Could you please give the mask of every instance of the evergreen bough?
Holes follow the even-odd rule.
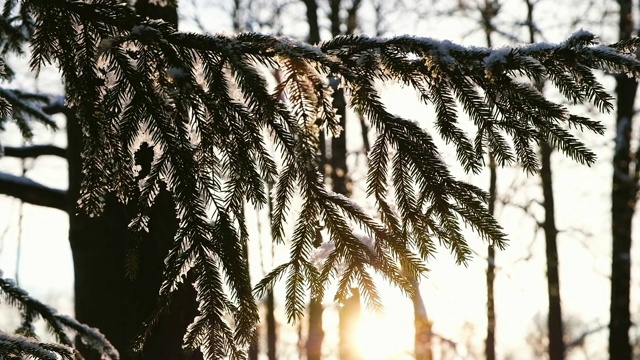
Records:
[[[17,286],[13,280],[4,278],[0,270],[0,298],[4,299],[8,304],[16,306],[21,312],[23,319],[21,326],[17,329],[13,335],[0,331],[0,359],[4,360],[30,358],[48,360],[75,360],[74,342],[69,335],[69,331],[78,335],[80,341],[110,359],[118,359],[118,353],[104,336],[96,329],[80,323],[74,319],[64,315],[58,314],[55,310],[33,298],[25,291]],[[34,330],[34,322],[38,319],[42,319],[59,344],[42,343],[38,340]]]
[[[31,44],[30,68],[37,73],[43,65],[54,64],[60,69],[67,89],[66,104],[80,121],[84,143],[80,210],[97,217],[102,213],[107,195],[114,192],[120,202],[137,204],[137,213],[129,228],[140,238],[144,237],[150,209],[161,187],[168,186],[180,221],[173,248],[167,255],[157,314],[147,324],[138,341],[138,349],[158,318],[170,307],[171,294],[190,272],[194,275],[200,314],[186,330],[184,348],[202,350],[208,360],[221,357],[242,358],[259,317],[255,297],[260,297],[283,276],[286,284],[286,315],[292,321],[302,316],[308,290],[313,298],[323,298],[328,281],[338,278],[337,302],[345,300],[351,287],[357,287],[366,303],[374,309],[382,306],[371,269],[410,295],[412,291],[410,280],[426,272],[424,261],[433,255],[437,242],[451,250],[460,264],[471,255],[463,234],[463,226],[471,227],[484,239],[503,249],[506,236],[486,208],[487,193],[452,176],[431,134],[413,120],[390,113],[380,99],[377,83],[399,82],[416,90],[422,102],[435,107],[435,130],[440,137],[455,147],[458,161],[467,172],[478,173],[489,150],[501,165],[519,162],[528,173],[538,170],[536,144],[545,140],[579,163],[592,164],[596,156],[567,129],[575,128],[602,134],[605,128],[597,121],[571,114],[564,105],[547,99],[525,80],[552,83],[571,104],[590,102],[604,112],[612,109],[611,99],[593,73],[598,69],[638,76],[640,62],[632,55],[640,42],[637,38],[603,46],[587,31],[578,31],[561,44],[537,44],[499,49],[460,46],[449,42],[413,36],[374,38],[362,35],[342,36],[315,46],[266,34],[208,35],[180,32],[162,21],[142,19],[121,1],[7,0],[0,20],[1,54],[21,52],[23,43]],[[326,130],[335,135],[342,131],[332,104],[332,89],[326,81],[328,77],[347,90],[350,108],[367,116],[377,136],[369,156],[367,195],[375,199],[377,213],[369,213],[352,200],[327,190],[319,170],[319,133]],[[276,267],[252,290],[243,244],[250,240],[243,210],[246,202],[260,209],[273,196],[272,240],[290,243],[290,260]],[[22,308],[27,324],[38,314],[46,319],[63,347],[0,332],[0,355],[7,351],[1,344],[15,344],[8,352],[46,360],[51,352],[70,359],[72,344],[60,328],[68,326],[82,334],[84,328],[34,301],[6,280],[1,280],[0,293]],[[2,88],[0,92],[1,124],[13,119],[26,137],[30,136],[29,119],[55,125],[37,106],[47,100],[39,96]],[[134,153],[141,136],[149,137],[156,153],[148,175],[138,183],[134,169]],[[318,230],[317,224],[322,224],[334,246],[318,269],[311,258]],[[291,236],[285,233],[285,222],[295,195],[302,199]],[[459,127],[458,107],[468,115],[476,128],[473,138]],[[283,72],[283,81],[270,90],[268,69]],[[118,358],[106,341],[98,342],[108,358]],[[365,230],[373,245],[363,242],[353,229]],[[1,77],[9,80],[14,72],[6,68]],[[276,153],[271,152],[267,144],[275,144]]]

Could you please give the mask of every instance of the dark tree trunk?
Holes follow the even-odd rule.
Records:
[[[494,286],[495,276],[495,250],[493,244],[489,244],[488,247],[486,280],[487,286],[487,331],[485,347],[485,356],[486,360],[496,360],[495,345],[496,319],[495,310]],[[494,215],[495,211],[495,207],[497,187],[497,172],[495,158],[490,153],[489,166],[490,174],[489,197],[489,201],[488,205],[490,214]]]
[[[320,360],[322,357],[322,343],[324,338],[323,321],[322,317],[323,313],[323,306],[320,300],[311,299],[309,306],[309,329],[306,344],[306,350],[307,360]]]
[[[546,139],[540,139],[541,167],[540,174],[543,193],[543,206],[545,211],[545,215],[543,227],[545,238],[547,269],[548,319],[547,323],[548,327],[549,345],[548,352],[549,356],[549,360],[563,360],[565,353],[564,335],[561,306],[561,300],[559,278],[559,260],[557,246],[557,231],[555,223],[555,211],[553,187],[551,161],[552,148]],[[527,22],[529,30],[530,43],[535,43],[535,31],[533,18],[533,14],[535,3],[530,0],[526,0],[527,6]],[[535,85],[538,91],[542,91],[543,83],[536,83]]]
[[[340,135],[331,139],[331,151],[330,166],[333,191],[349,197],[351,193],[351,185],[349,181],[347,164],[346,131],[346,102],[344,90],[338,87],[336,82],[329,82],[334,85],[333,92],[333,105],[340,120],[340,125],[343,130]],[[360,295],[358,290],[354,288],[351,295],[339,310],[339,360],[355,360],[361,358],[356,339],[357,327],[360,320]],[[343,22],[340,16],[341,0],[330,0],[330,19],[332,36],[337,37],[343,33],[341,29]],[[348,12],[348,22],[345,26],[346,34],[351,34],[356,28],[357,11],[360,1],[354,1],[351,8]]]
[[[303,0],[306,7],[306,14],[307,20],[309,27],[309,31],[308,42],[312,44],[316,44],[320,42],[320,30],[317,13],[318,7],[316,0]]]
[[[331,139],[331,151],[330,166],[333,192],[339,193],[348,197],[351,192],[351,186],[347,174],[347,167],[346,158],[347,154],[346,145],[346,131],[343,130],[340,135]],[[344,96],[344,91],[340,88],[336,88],[334,91],[334,96],[333,105],[336,109],[336,113],[340,118],[340,125],[344,130],[346,127],[346,104]]]
[[[308,315],[308,334],[306,342],[306,352],[307,360],[320,360],[322,352],[322,344],[324,339],[323,320],[323,310],[322,299],[311,299],[309,304]],[[316,0],[303,0],[306,8],[307,21],[309,25],[309,34],[308,41],[312,44],[316,44],[320,42],[320,30],[317,11],[318,7]],[[324,135],[324,131],[321,131],[319,140],[320,154],[320,171],[324,176],[325,172],[325,166],[327,162],[326,155],[326,140]]]
[[[360,314],[360,294],[355,288],[351,296],[339,310],[340,315],[339,318],[340,323],[339,330],[339,352],[341,360],[350,360],[359,359],[355,338],[356,327],[359,322]],[[339,136],[331,139],[331,153],[330,166],[333,191],[349,197],[351,192],[351,186],[347,173],[348,170],[346,160],[347,155],[346,144],[346,132],[343,130]],[[340,124],[342,129],[346,129],[346,104],[343,90],[335,88],[333,105],[336,109],[336,113],[340,116]]]
[[[267,292],[266,299],[266,310],[267,346],[267,354],[269,360],[276,360],[277,356],[277,334],[275,312],[276,311],[275,300],[273,289],[271,289]],[[268,202],[269,224],[273,223],[272,222],[273,204],[273,200],[269,197]],[[274,256],[274,245],[271,243],[271,251],[272,259]],[[272,185],[267,183],[267,188],[270,194],[272,190]]]
[[[613,162],[612,197],[612,259],[610,317],[609,352],[611,360],[628,360],[632,358],[632,352],[629,339],[630,315],[631,243],[631,224],[635,206],[635,198],[637,189],[636,178],[632,172],[632,158],[630,144],[632,123],[637,86],[636,81],[621,74],[616,76],[617,84],[616,88],[617,98],[616,138]],[[633,13],[632,9],[633,1],[629,0],[620,0],[619,27],[620,40],[631,38],[633,31]]]
[[[554,201],[552,182],[552,174],[550,160],[552,149],[550,145],[545,141],[540,142],[542,168],[541,166],[541,176],[543,191],[545,215],[544,228],[546,249],[547,269],[548,302],[549,304],[548,320],[549,336],[549,360],[560,360],[564,359],[564,350],[563,329],[558,265],[559,263],[557,244],[557,232],[555,224]]]
[[[133,237],[127,228],[134,211],[132,206],[120,204],[112,197],[107,198],[103,215],[95,219],[77,212],[76,208],[82,176],[82,161],[80,154],[83,146],[81,130],[72,110],[67,113],[69,180],[70,243],[74,261],[76,318],[80,321],[100,329],[120,352],[122,359],[202,359],[199,351],[186,356],[182,349],[182,336],[196,314],[195,292],[187,280],[173,297],[171,313],[163,316],[147,341],[141,354],[133,354],[130,350],[141,325],[153,312],[157,305],[157,295],[164,266],[164,260],[172,244],[177,225],[173,201],[169,192],[162,188],[152,209],[148,235],[139,246],[138,253],[141,266],[134,280],[127,279],[125,272],[126,254],[134,243]],[[146,0],[137,2],[136,7],[140,15],[155,18],[162,18],[175,24],[177,17],[176,8],[169,9],[151,5]],[[87,360],[100,359],[99,355],[82,350]]]
[[[269,360],[276,360],[277,356],[276,349],[277,335],[276,331],[275,306],[275,300],[273,290],[269,290],[267,294],[266,300],[267,314],[266,318],[267,334],[267,354]]]
[[[345,130],[339,136],[331,139],[331,159],[327,162],[326,151],[327,146],[324,132],[320,133],[320,160],[321,172],[326,175],[326,168],[330,169],[333,190],[346,196],[350,195],[350,185],[348,181],[346,158],[347,154]],[[341,360],[356,359],[354,348],[355,344],[354,337],[355,326],[358,322],[360,301],[359,293],[355,290],[347,302],[352,305],[342,307],[339,311],[340,322],[339,331],[340,347],[339,352]],[[311,299],[309,309],[309,333],[306,346],[308,360],[318,360],[321,356],[321,349],[324,332],[322,328],[322,316],[323,308],[320,299]],[[320,43],[320,31],[317,12],[318,6],[316,0],[303,0],[306,7],[309,27],[309,43]],[[329,4],[330,8],[330,19],[332,36],[336,37],[342,33],[341,28],[343,22],[340,16],[341,0],[331,0]],[[346,102],[343,90],[334,85],[333,104],[340,119],[340,125],[346,130]],[[357,23],[357,12],[361,0],[357,0],[352,3],[347,15],[346,33],[349,34],[356,30]],[[351,323],[342,323],[347,320]]]
[[[495,249],[493,244],[487,245],[487,267],[486,274],[487,296],[486,311],[487,309],[487,330],[485,342],[485,360],[496,360],[496,354],[495,349],[496,335],[495,292],[494,293],[495,271]],[[481,22],[484,29],[486,42],[488,47],[492,47],[492,34],[495,29],[494,27],[493,20],[497,14],[498,10],[493,0],[485,0],[484,5],[480,10]],[[495,215],[495,204],[497,200],[497,176],[496,161],[491,151],[489,154],[489,170],[490,174],[489,185],[489,196],[488,209],[491,216]]]
[[[147,17],[151,19],[161,19],[177,27],[178,21],[178,14],[176,8],[169,5],[164,5],[163,1],[145,0],[135,0],[135,4],[134,7],[137,14],[143,17]]]
[[[113,198],[107,199],[103,216],[92,218],[70,210],[70,241],[74,262],[75,288],[75,311],[78,320],[100,329],[120,352],[123,359],[133,359],[140,358],[130,352],[132,343],[142,324],[152,313],[155,308],[165,257],[172,244],[177,225],[171,195],[163,189],[158,196],[152,210],[149,226],[149,236],[144,239],[139,250],[140,271],[133,281],[126,277],[125,268],[126,255],[134,240],[127,227],[133,213],[130,207],[120,204]],[[143,352],[144,358],[199,359],[198,353],[188,357],[184,356],[181,346],[185,329],[196,315],[195,292],[190,286],[184,285],[173,298],[173,310],[163,317],[147,342]],[[80,137],[76,135],[78,125],[73,116],[68,116],[69,143],[70,199],[78,199],[81,160],[79,156]],[[87,354],[86,359],[100,359],[99,354]],[[76,206],[74,200],[70,205],[70,209]]]
[[[259,331],[256,329],[254,335],[250,341],[249,345],[248,354],[248,360],[258,360],[260,351]],[[249,259],[248,244],[246,241],[243,245],[243,250],[245,259]],[[250,264],[248,264],[248,268],[250,271]],[[243,211],[244,214],[244,208]]]

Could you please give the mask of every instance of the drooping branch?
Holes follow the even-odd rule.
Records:
[[[564,128],[573,127],[604,133],[604,127],[599,122],[570,114],[566,106],[546,100],[537,90],[519,81],[522,76],[535,80],[547,77],[570,102],[592,102],[603,112],[612,108],[611,99],[591,70],[611,69],[640,77],[640,62],[630,56],[640,40],[599,46],[594,35],[581,30],[561,44],[541,44],[508,49],[469,48],[427,38],[405,36],[383,39],[347,35],[316,46],[260,34],[243,34],[233,37],[181,33],[165,22],[138,19],[131,8],[117,1],[83,2],[63,0],[23,0],[37,20],[32,42],[32,70],[56,61],[67,85],[69,105],[77,116],[84,141],[80,209],[91,215],[100,215],[107,195],[115,192],[120,199],[138,205],[130,230],[143,232],[160,185],[168,184],[179,218],[175,242],[166,259],[158,301],[162,310],[148,322],[136,347],[141,348],[147,333],[168,306],[172,294],[188,275],[194,275],[200,314],[188,328],[184,340],[186,349],[207,348],[206,358],[237,357],[252,335],[258,315],[254,297],[247,285],[249,279],[246,255],[240,250],[248,235],[243,207],[246,200],[258,207],[269,199],[264,186],[274,181],[273,239],[285,243],[285,225],[295,195],[303,199],[290,239],[291,261],[277,267],[255,287],[258,294],[270,290],[276,280],[286,275],[286,313],[290,321],[302,315],[308,288],[313,298],[322,298],[330,280],[339,277],[336,299],[343,301],[355,286],[371,308],[380,308],[381,302],[369,269],[411,294],[411,287],[398,266],[416,278],[426,271],[421,261],[432,256],[437,239],[463,264],[471,253],[465,240],[463,224],[472,228],[484,239],[503,248],[505,236],[486,208],[487,193],[455,178],[441,156],[433,133],[455,146],[459,162],[467,172],[480,172],[483,155],[492,150],[501,166],[519,159],[531,173],[539,167],[534,149],[538,139],[545,138],[580,163],[593,163],[595,155]],[[335,77],[351,94],[348,106],[365,115],[378,136],[371,150],[366,193],[375,199],[380,219],[373,218],[356,203],[326,191],[318,166],[319,134],[327,128],[337,137],[342,128],[332,102],[336,90],[325,83],[326,76]],[[377,83],[400,82],[415,89],[423,103],[436,109],[436,131],[430,133],[415,121],[392,114],[382,101]],[[159,150],[144,181],[136,182],[131,164],[134,158],[132,146],[141,132],[148,132]],[[315,224],[323,223],[330,242],[335,246],[319,269],[312,262],[311,253],[318,234]],[[272,91],[258,64],[282,70],[286,79]],[[458,124],[457,103],[477,127],[474,141]],[[353,233],[358,226],[375,236],[372,249]],[[265,143],[273,141],[283,162],[280,170]],[[261,129],[266,128],[274,135],[265,140]],[[339,16],[339,6],[331,6],[333,16]],[[225,278],[230,292],[223,289]],[[233,318],[233,327],[224,320]]]
[[[51,188],[41,184],[28,178],[4,173],[0,173],[0,194],[11,196],[34,205],[49,207],[61,210],[67,212],[67,192],[63,190]]]
[[[41,156],[47,156],[47,155],[60,157],[62,158],[66,158],[66,149],[53,145],[30,145],[32,146],[16,147],[4,147],[4,156],[20,158],[22,159],[27,158],[35,158]]]
[[[76,333],[84,344],[96,350],[101,354],[103,359],[116,360],[120,358],[118,352],[99,330],[91,327],[65,315],[59,314],[52,308],[32,297],[25,291],[17,286],[13,280],[4,277],[0,269],[0,299],[18,307],[23,315],[23,324],[18,330],[19,336],[9,335],[0,331],[0,359],[24,357],[15,355],[25,355],[29,358],[38,359],[61,359],[68,360],[76,358],[76,352],[72,349],[73,343],[72,339],[69,335],[69,330]],[[60,344],[39,343],[33,330],[33,322],[41,318],[46,324],[48,329]]]

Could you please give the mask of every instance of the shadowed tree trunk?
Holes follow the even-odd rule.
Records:
[[[496,360],[495,343],[496,324],[495,305],[495,293],[494,289],[495,275],[495,249],[493,244],[487,245],[487,269],[486,274],[487,296],[487,331],[485,343],[485,356],[486,360]],[[493,155],[490,155],[489,165],[490,173],[489,200],[489,211],[494,216],[495,210],[497,179],[496,163]]]
[[[266,304],[266,318],[265,320],[266,324],[267,354],[268,360],[276,360],[277,356],[277,330],[275,314],[276,308],[273,287],[267,291],[265,302]],[[267,206],[268,204],[269,224],[273,223],[272,219],[273,209],[273,199],[269,196]],[[271,241],[270,245],[271,247],[271,259],[274,259],[274,245]],[[272,194],[272,184],[268,183],[267,186],[268,194]],[[278,76],[277,72],[275,76]],[[263,254],[259,255],[263,257]]]
[[[558,265],[559,263],[557,244],[557,230],[555,226],[554,199],[552,181],[552,174],[550,162],[550,158],[552,150],[549,144],[545,141],[540,141],[542,164],[541,173],[544,201],[545,215],[544,228],[546,249],[547,271],[548,300],[549,304],[548,320],[549,334],[549,360],[560,360],[564,359],[564,350],[563,329]]]
[[[351,185],[349,181],[347,164],[346,131],[346,103],[344,90],[338,86],[338,81],[329,80],[330,84],[333,88],[333,105],[340,120],[340,125],[343,130],[340,135],[331,139],[331,154],[330,163],[332,186],[334,191],[347,197],[351,196]],[[351,295],[339,309],[339,360],[356,360],[361,358],[356,338],[358,325],[360,321],[360,295],[358,289],[352,288]],[[347,12],[347,18],[343,21],[340,16],[340,12],[342,5],[342,0],[330,0],[330,13],[329,13],[332,37],[334,38],[340,35],[352,35],[357,26],[357,12],[360,4],[359,0],[353,1]],[[340,29],[344,22],[345,28],[344,32]]]
[[[141,354],[134,354],[129,350],[142,322],[152,314],[157,305],[157,294],[161,281],[165,258],[172,245],[177,223],[172,197],[166,189],[161,190],[152,209],[148,235],[138,246],[140,268],[134,280],[127,279],[125,272],[126,255],[135,242],[127,228],[134,211],[132,205],[119,204],[113,197],[107,198],[103,216],[93,218],[78,213],[75,209],[79,196],[82,162],[80,155],[83,146],[81,131],[71,109],[67,114],[67,127],[68,143],[67,156],[69,164],[69,203],[70,225],[69,236],[74,262],[76,319],[100,329],[120,352],[122,359],[202,359],[199,351],[186,356],[182,349],[182,336],[196,314],[195,291],[186,280],[173,297],[171,312],[163,317],[154,329]],[[140,0],[135,7],[140,15],[152,18],[162,18],[177,25],[177,9],[150,4],[148,0]],[[141,156],[143,169],[151,164],[152,152]],[[83,355],[89,360],[101,358],[96,354],[88,353],[85,348]]]
[[[559,278],[559,259],[557,245],[557,231],[555,223],[555,210],[551,161],[552,148],[546,139],[541,139],[540,144],[541,167],[540,172],[543,194],[543,206],[545,211],[543,227],[545,239],[547,269],[548,319],[548,333],[549,339],[548,352],[550,360],[563,360],[565,355],[564,333],[561,306],[561,300]],[[535,42],[535,31],[533,19],[533,12],[536,3],[530,0],[526,0],[527,8],[527,20],[530,44]],[[537,82],[535,85],[538,90],[542,92],[543,84]]]
[[[615,148],[613,160],[612,199],[612,255],[609,350],[610,360],[628,360],[632,358],[632,353],[629,339],[630,317],[631,243],[632,245],[631,231],[632,219],[635,207],[637,185],[637,178],[632,171],[632,157],[630,143],[637,83],[623,74],[618,74],[616,78],[617,107]],[[630,0],[619,0],[620,7],[619,18],[619,32],[620,40],[631,38],[634,24],[632,7],[634,2]]]
[[[487,311],[487,330],[485,342],[485,356],[486,360],[496,360],[495,343],[496,323],[494,287],[495,277],[495,249],[493,244],[487,245],[487,266],[486,275],[487,297],[486,309]],[[485,39],[488,47],[492,47],[492,35],[495,29],[493,20],[498,13],[499,5],[493,0],[485,0],[482,8],[480,8],[481,21],[485,34]],[[491,215],[495,215],[495,204],[497,200],[497,176],[496,161],[491,151],[489,154],[489,173],[490,171],[488,210]]]
[[[320,135],[320,161],[321,171],[326,177],[328,168],[331,177],[333,190],[348,197],[351,191],[348,181],[346,158],[347,153],[346,144],[346,130],[338,136],[331,139],[331,156],[328,161],[326,154],[327,144],[323,131]],[[356,290],[348,300],[350,304],[358,303],[357,310],[357,316],[351,312],[356,311],[356,306],[344,306],[339,310],[340,314],[339,338],[340,338],[339,352],[341,360],[356,359],[353,349],[343,351],[343,346],[355,346],[354,333],[353,325],[342,324],[343,321],[353,321],[357,324],[359,317],[359,294]],[[320,300],[312,299],[309,306],[309,333],[306,346],[308,360],[319,360],[321,356],[322,343],[324,336],[324,332],[322,328],[322,316],[323,308]],[[357,13],[360,6],[361,0],[354,0],[347,12],[347,17],[343,20],[340,16],[342,0],[330,0],[329,4],[330,10],[329,15],[332,37],[345,34],[353,34],[357,26]],[[316,0],[302,0],[306,7],[307,21],[309,25],[309,36],[308,41],[313,44],[320,42],[320,31],[318,17],[318,4]],[[344,92],[336,81],[329,81],[334,90],[333,97],[333,105],[336,109],[336,113],[340,118],[340,124],[343,130],[346,129],[346,102]],[[347,328],[351,329],[348,333],[342,330]],[[345,25],[345,31],[341,30],[341,25]]]
[[[307,360],[320,360],[322,356],[322,344],[324,339],[323,320],[323,313],[324,309],[322,303],[322,299],[311,299],[309,303],[308,316],[308,333],[306,343],[306,352]],[[318,19],[318,5],[316,0],[303,0],[306,8],[306,13],[309,30],[308,42],[312,44],[316,44],[320,42],[320,29]],[[325,165],[327,164],[326,153],[326,141],[324,131],[321,131],[319,136],[320,160],[320,172],[326,176]]]
[[[120,204],[112,197],[108,199],[102,216],[95,218],[70,211],[70,229],[69,236],[74,262],[76,319],[100,329],[121,353],[122,359],[136,359],[142,357],[132,354],[129,350],[142,322],[150,316],[155,308],[166,254],[172,245],[177,223],[170,194],[164,188],[158,196],[152,209],[148,235],[139,246],[138,255],[141,266],[134,280],[127,279],[125,271],[126,254],[135,242],[127,226],[133,214],[131,207]],[[173,310],[161,319],[149,338],[143,351],[144,358],[199,359],[199,353],[186,358],[182,350],[182,334],[196,315],[195,292],[186,281],[173,297]],[[70,199],[77,199],[80,182],[79,136],[73,136],[77,131],[77,122],[69,115],[68,127],[69,141]],[[100,359],[97,354],[85,353],[86,359]],[[70,209],[75,208],[75,200],[70,205]]]
[[[258,360],[260,350],[259,333],[257,326],[252,338],[250,341],[248,351],[248,360]],[[243,248],[244,258],[249,259],[248,239],[242,244]],[[250,264],[246,264],[249,271],[250,271]],[[244,215],[244,207],[242,211]]]
[[[309,327],[306,345],[306,350],[307,360],[320,360],[322,353],[322,343],[324,338],[323,321],[322,317],[323,313],[323,308],[321,300],[312,299],[309,304]]]
[[[266,298],[267,314],[266,318],[267,332],[267,355],[269,360],[276,360],[277,356],[276,349],[277,335],[276,331],[275,308],[275,302],[274,293],[272,289],[268,291]]]

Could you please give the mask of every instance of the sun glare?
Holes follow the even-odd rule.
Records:
[[[364,313],[360,321],[356,338],[363,359],[372,360],[389,360],[412,359],[411,352],[413,345],[413,338],[414,334],[411,317],[407,317],[402,311],[395,311],[388,309],[382,314],[376,314]]]

